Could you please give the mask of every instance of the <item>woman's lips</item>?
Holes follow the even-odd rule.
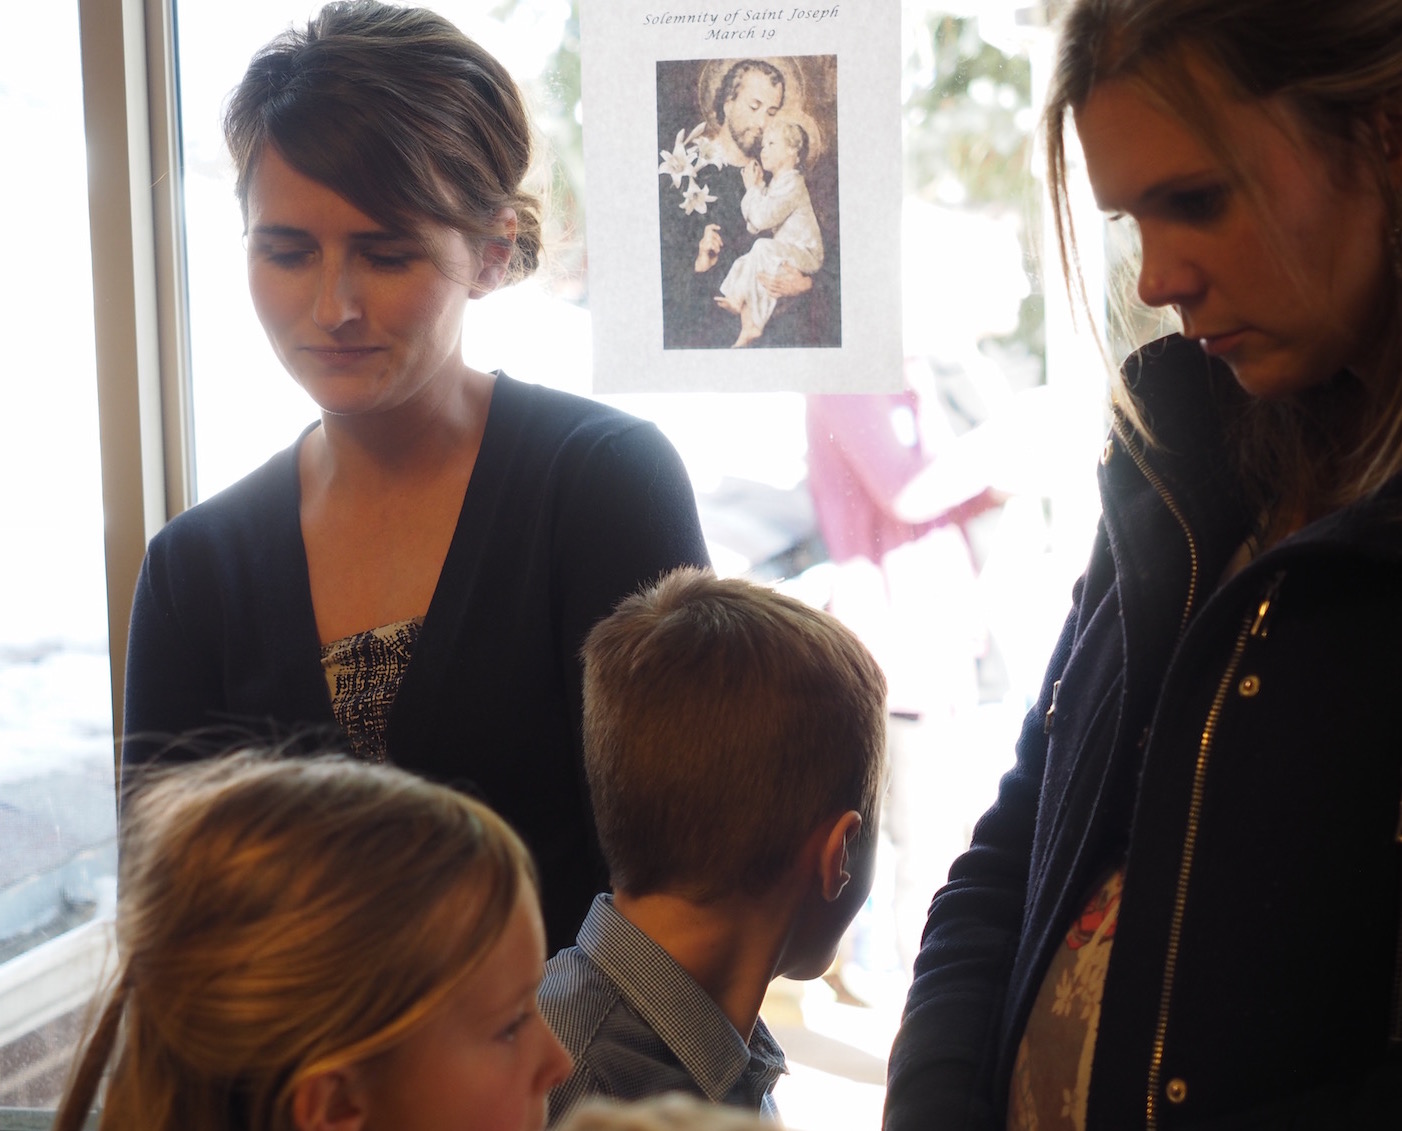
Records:
[[[303,347],[303,352],[322,364],[334,368],[341,368],[354,366],[380,351],[378,347],[312,347]]]
[[[1202,336],[1197,339],[1203,350],[1211,356],[1222,356],[1230,352],[1238,346],[1246,333],[1242,328],[1224,333]]]

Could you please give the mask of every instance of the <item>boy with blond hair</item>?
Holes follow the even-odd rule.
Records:
[[[758,1015],[767,987],[774,977],[815,978],[828,969],[842,935],[870,890],[880,801],[885,784],[885,680],[875,662],[853,633],[829,615],[767,588],[688,567],[627,599],[591,632],[584,646],[584,750],[590,793],[614,894],[597,896],[573,946],[551,958],[540,993],[541,1011],[576,1060],[572,1076],[550,1094],[550,1121],[555,1122],[588,1094],[630,1099],[678,1090],[775,1115],[771,1089],[785,1069],[783,1053]]]

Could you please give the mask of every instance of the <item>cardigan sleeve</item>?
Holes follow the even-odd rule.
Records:
[[[183,761],[214,755],[237,744],[279,742],[298,737],[311,750],[337,738],[321,668],[299,531],[295,444],[231,487],[175,517],[151,540],[135,589],[127,652],[122,754],[124,771],[151,761]]]
[[[654,425],[639,422],[600,437],[583,455],[572,483],[562,496],[559,536],[552,565],[559,602],[560,645],[572,696],[581,695],[582,672],[579,651],[590,629],[623,599],[680,565],[710,566],[691,483],[676,450]],[[577,701],[572,705],[577,719],[583,706]]]
[[[129,770],[156,759],[189,757],[194,752],[175,743],[178,736],[191,735],[207,727],[222,705],[218,677],[210,657],[192,644],[189,624],[183,615],[177,595],[180,563],[168,537],[156,536],[138,575],[131,617],[126,660],[122,754],[124,787]]]

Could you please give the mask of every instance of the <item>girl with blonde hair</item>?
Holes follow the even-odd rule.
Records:
[[[1063,130],[1073,120],[1098,205],[1139,235],[1138,298],[1174,313],[1183,331],[1139,348],[1124,364],[1100,471],[1103,517],[1087,570],[999,795],[932,904],[902,1027],[891,1053],[886,1128],[1394,1128],[1402,1126],[1402,758],[1394,707],[1402,676],[1402,207],[1402,2],[1384,0],[1075,0],[1066,5],[1046,115],[1052,192],[1068,277],[1076,278]]]
[[[489,1131],[541,1131],[547,1091],[567,1075],[571,1061],[536,1011],[536,992],[543,971],[544,938],[531,861],[518,836],[481,803],[395,769],[334,757],[287,760],[246,753],[154,775],[124,813],[117,922],[118,972],[56,1117],[55,1131],[78,1131],[107,1073],[98,1127],[103,1131],[424,1131],[450,1127]]]

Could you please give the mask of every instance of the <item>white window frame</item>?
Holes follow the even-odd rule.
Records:
[[[168,519],[188,506],[193,495],[193,452],[179,150],[177,77],[174,60],[174,14],[171,0],[79,0],[85,132],[87,143],[96,352],[114,736],[121,736],[126,643],[133,591],[148,540]]]
[[[193,451],[180,174],[172,0],[78,0],[94,307],[94,321],[115,779],[119,781],[126,643],[134,588],[148,540],[172,516],[188,506],[193,496]],[[112,958],[110,919],[91,922],[0,965],[0,993],[23,1001],[23,1013],[42,1023],[82,1005],[100,989]],[[37,1131],[50,1125],[53,1112],[0,1109],[0,1131]]]

